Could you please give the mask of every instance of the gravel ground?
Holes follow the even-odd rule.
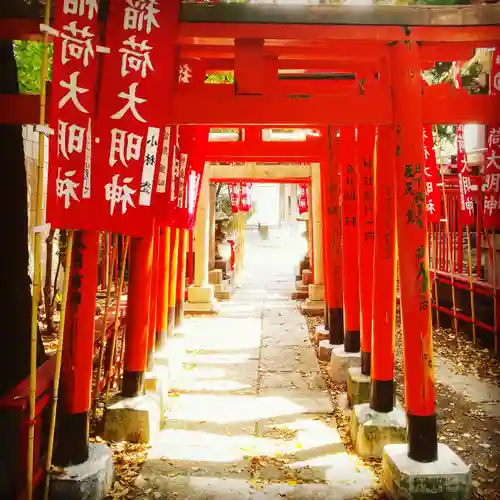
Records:
[[[471,468],[473,476],[473,499],[491,500],[500,499],[500,476],[498,472],[500,465],[500,419],[485,411],[484,406],[467,400],[461,392],[455,390],[438,379],[436,384],[437,398],[439,439],[450,446]],[[479,381],[500,387],[500,364],[488,350],[475,347],[470,341],[448,329],[434,328],[434,349],[437,360],[449,367],[454,374],[467,376]],[[320,363],[335,405],[334,413],[347,450],[353,453],[353,448],[349,433],[349,419],[344,407],[346,384],[335,384],[330,380],[326,371],[326,363]],[[404,401],[402,365],[402,336],[398,309],[396,332],[396,371],[395,375],[397,395],[400,401]],[[386,499],[385,494],[378,488],[359,498],[368,499]],[[315,326],[323,323],[323,317],[309,318],[307,320],[310,336],[313,336]],[[378,477],[380,470],[380,460],[363,461],[371,467]]]

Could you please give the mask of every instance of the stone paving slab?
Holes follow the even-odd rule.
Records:
[[[332,416],[332,403],[320,373],[313,347],[309,343],[305,321],[298,310],[296,302],[289,299],[293,286],[293,270],[304,251],[287,235],[275,248],[262,245],[257,239],[247,247],[247,272],[241,275],[241,286],[236,289],[231,301],[221,304],[219,315],[187,318],[184,339],[186,350],[180,375],[177,379],[167,403],[166,426],[153,443],[136,484],[139,491],[135,498],[147,500],[158,498],[181,500],[280,500],[284,498],[302,500],[353,499],[373,484],[371,473],[346,452]],[[291,249],[300,251],[295,257]]]
[[[296,371],[310,372],[319,370],[315,353],[310,344],[298,346],[282,346],[270,345],[262,348],[261,353],[261,371],[287,372]]]

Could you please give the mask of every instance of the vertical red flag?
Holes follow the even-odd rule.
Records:
[[[464,125],[461,124],[457,126],[457,163],[459,184],[460,196],[460,218],[462,223],[466,225],[470,225],[474,223],[474,205],[472,197],[471,182],[471,172],[467,157],[464,136]],[[455,82],[455,86],[457,89],[462,90],[462,86],[459,71],[457,71]]]
[[[239,210],[239,184],[229,183],[228,186],[228,192],[232,213],[237,213]]]
[[[54,227],[70,229],[87,229],[89,225],[88,209],[91,195],[91,178],[92,136],[95,113],[95,92],[97,74],[98,30],[97,2],[73,1],[56,2],[54,26],[60,33],[54,40],[53,77],[50,126],[55,131],[55,137],[50,143],[50,149],[47,197],[47,221]]]
[[[299,214],[307,213],[308,211],[308,203],[307,192],[308,188],[307,184],[300,184],[299,186],[298,199],[298,210]]]
[[[247,213],[252,209],[251,196],[251,183],[240,183],[240,211]]]
[[[161,153],[161,141],[170,99],[170,83],[172,79],[173,43],[172,33],[177,21],[177,2],[160,2],[156,0],[115,0],[110,3],[106,27],[106,44],[110,52],[103,67],[99,105],[97,135],[99,139],[93,203],[97,211],[93,216],[97,228],[141,237],[151,234],[154,214],[151,205],[158,158]]]
[[[425,125],[423,128],[424,152],[424,158],[425,160],[424,169],[426,185],[425,189],[427,221],[430,223],[439,223],[441,216],[441,201],[440,192],[437,185],[439,177],[432,131],[432,125]]]
[[[486,187],[484,203],[484,228],[496,230],[500,229],[500,121],[499,125],[490,127],[488,131],[487,148],[485,159],[485,165]],[[500,95],[500,51],[497,47],[493,53],[490,87],[490,91],[491,95]]]

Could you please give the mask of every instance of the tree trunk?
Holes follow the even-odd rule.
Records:
[[[2,161],[2,184],[3,188],[0,198],[0,225],[2,237],[2,255],[0,259],[0,288],[2,292],[2,299],[0,303],[0,332],[2,343],[0,351],[0,395],[4,394],[29,375],[30,369],[31,295],[29,272],[27,182],[25,168],[22,129],[20,125],[0,125],[0,157]],[[0,498],[14,498],[10,494],[20,456],[24,453],[19,447],[19,434],[17,417],[5,412],[0,412],[0,440],[2,444],[0,454]],[[17,70],[11,41],[0,39],[0,94],[18,94]],[[42,342],[39,336],[38,353],[38,364],[46,360]]]

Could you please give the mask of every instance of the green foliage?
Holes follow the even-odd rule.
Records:
[[[19,90],[23,93],[40,93],[40,88],[41,70],[44,46],[43,42],[34,41],[16,40],[14,43],[14,53],[16,60],[18,71]],[[49,53],[48,81],[52,79],[52,68],[53,46],[51,42],[48,47]]]

